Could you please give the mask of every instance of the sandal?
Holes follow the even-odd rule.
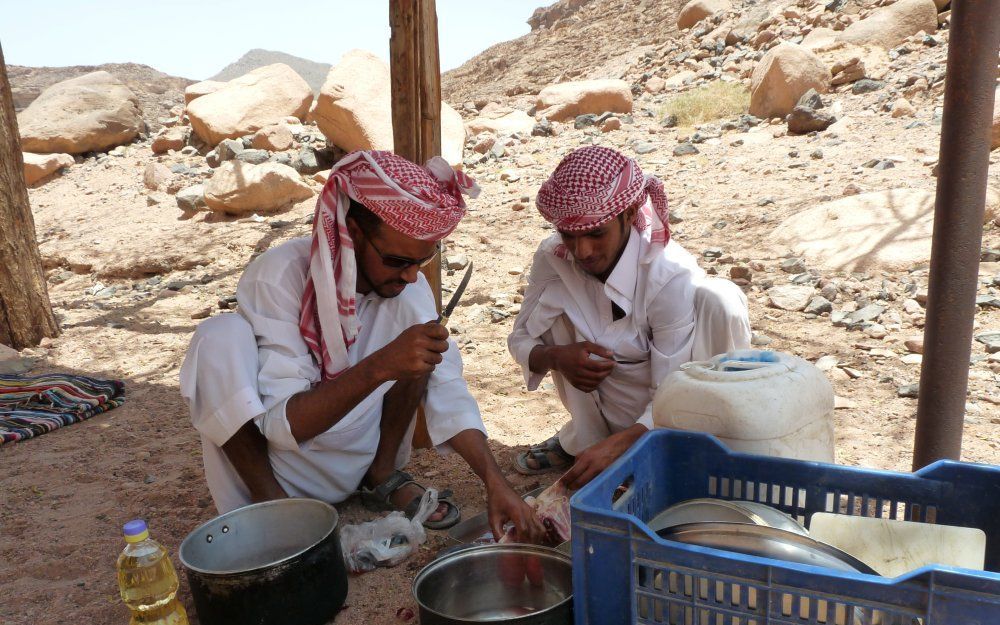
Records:
[[[411,484],[418,486],[426,491],[426,488],[415,481],[410,474],[400,470],[396,470],[382,483],[372,488],[361,485],[359,490],[362,504],[369,511],[394,511],[400,509],[391,502],[391,495],[399,489]],[[426,520],[423,524],[425,528],[435,530],[450,528],[459,522],[461,515],[459,507],[449,499],[453,494],[451,490],[443,490],[438,493],[438,503],[447,505],[448,511],[442,519],[435,521]],[[421,496],[417,495],[401,511],[411,520],[416,513],[421,501]]]
[[[539,444],[531,447],[527,451],[517,454],[514,459],[514,467],[516,471],[524,475],[534,475],[554,471],[561,471],[572,465],[575,460],[574,456],[567,453],[562,447],[556,435]],[[528,465],[529,458],[536,464],[535,469]]]

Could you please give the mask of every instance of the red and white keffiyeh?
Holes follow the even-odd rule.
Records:
[[[452,232],[466,212],[463,193],[476,198],[480,189],[470,177],[454,170],[442,157],[431,158],[423,168],[388,151],[354,151],[336,163],[318,199],[314,221],[309,273],[303,297],[299,326],[304,340],[321,367],[323,380],[335,377],[348,367],[347,349],[354,343],[360,329],[356,313],[356,284],[357,270],[353,244],[345,221],[351,197],[377,215],[389,227],[412,238],[433,241],[440,240]]]
[[[657,177],[644,175],[636,161],[612,149],[601,146],[586,146],[570,153],[562,160],[548,180],[540,187],[536,200],[537,208],[543,217],[561,231],[575,233],[593,230],[610,221],[632,206],[643,202],[642,210],[637,211],[633,224],[638,231],[648,236],[654,247],[661,249],[669,242],[668,203],[662,182]],[[556,253],[565,253],[565,248],[559,246]]]

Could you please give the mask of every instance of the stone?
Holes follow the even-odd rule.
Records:
[[[904,398],[917,398],[919,391],[919,384],[911,384],[903,385],[899,386],[897,390],[897,396]]]
[[[730,268],[730,278],[735,279],[739,279],[748,281],[752,280],[753,271],[750,268],[742,265],[735,265]]]
[[[665,79],[664,84],[664,89],[678,89],[688,84],[697,79],[697,73],[690,70],[682,70]]]
[[[175,197],[178,207],[185,212],[194,212],[205,207],[205,184],[197,184],[185,188],[177,192]]]
[[[726,12],[730,7],[729,0],[691,0],[682,7],[677,19],[677,28],[681,30],[690,28],[701,21],[718,13]]]
[[[903,364],[912,365],[920,365],[922,362],[922,354],[913,353],[902,356],[900,360]]]
[[[866,78],[856,81],[852,86],[852,93],[855,95],[859,95],[869,93],[883,89],[885,87],[885,83],[881,81]]]
[[[467,255],[459,253],[453,256],[449,255],[447,258],[447,268],[453,270],[460,270],[466,268],[469,263],[469,259]]]
[[[465,123],[466,132],[470,136],[474,136],[482,132],[486,132],[505,137],[517,134],[530,134],[535,124],[535,120],[522,110],[515,110],[498,117],[479,116]]]
[[[542,120],[534,125],[531,132],[531,136],[541,136],[545,137],[554,135],[554,129],[551,123],[548,119],[544,118]]]
[[[261,164],[269,160],[270,154],[267,150],[257,149],[246,149],[236,155],[236,160],[253,165]]]
[[[236,157],[246,149],[242,141],[237,139],[225,139],[218,144],[215,149],[220,162],[223,162],[235,159]]]
[[[798,101],[796,105],[818,110],[825,107],[825,103],[819,93],[814,89],[810,88]]]
[[[806,272],[807,270],[806,264],[802,258],[789,258],[782,261],[779,266],[782,271],[786,273],[799,274]]]
[[[922,336],[917,337],[910,337],[904,340],[904,345],[909,352],[917,354],[924,354],[924,341]]]
[[[23,373],[31,369],[31,361],[21,356],[19,352],[5,345],[0,344],[0,374],[10,375]]]
[[[872,338],[879,339],[885,338],[888,334],[887,329],[879,323],[874,323],[864,327],[863,332],[868,336]]]
[[[334,163],[333,155],[327,150],[319,150],[311,145],[303,145],[292,160],[292,167],[301,174],[306,175],[312,175],[322,171],[330,169]]]
[[[814,53],[800,46],[790,43],[782,43],[767,52],[755,68],[751,77],[751,96],[749,114],[763,118],[784,117],[791,113],[801,97],[810,89],[815,89],[819,94],[828,92],[831,75],[825,63]]]
[[[219,81],[207,80],[192,84],[185,88],[184,95],[186,105],[192,101],[200,97],[218,91],[228,83]]]
[[[294,144],[294,139],[290,129],[286,124],[282,123],[267,126],[257,131],[254,135],[252,141],[252,148],[279,152],[291,149]]]
[[[700,153],[700,152],[696,146],[689,142],[684,142],[674,147],[673,152],[673,156],[681,156],[692,155]]]
[[[207,144],[214,147],[224,139],[230,139],[253,133],[260,129],[277,123],[290,115],[302,120],[309,110],[313,95],[308,83],[290,67],[282,63],[276,63],[255,69],[240,77],[229,81],[224,87],[191,101],[187,106],[187,113],[194,133]]]
[[[981,343],[985,346],[987,353],[993,354],[1000,353],[1000,331],[990,331],[975,335],[975,340]]]
[[[587,127],[594,126],[597,122],[598,115],[591,113],[587,114],[579,115],[574,119],[574,129],[582,129]]]
[[[147,206],[153,206],[170,204],[175,201],[170,195],[162,192],[153,191],[147,195]]]
[[[359,50],[351,50],[344,54],[339,63],[330,70],[317,98],[314,114],[317,125],[328,142],[347,152],[372,149],[390,151],[394,149],[392,121],[390,72],[388,64],[370,52]],[[454,167],[463,163],[466,130],[460,114],[445,102],[441,103],[442,157]]]
[[[763,347],[769,345],[774,341],[771,338],[763,334],[756,333],[752,333],[751,340],[751,345],[758,347]]]
[[[26,152],[23,155],[23,171],[25,184],[29,186],[46,179],[60,170],[73,166],[76,162],[71,154],[37,154]]]
[[[205,201],[210,210],[234,214],[247,214],[256,212],[273,211],[312,197],[314,193],[312,189],[292,167],[278,163],[267,163],[256,165],[235,161],[229,161],[220,166],[205,185]]]
[[[790,285],[774,286],[767,292],[769,305],[782,310],[793,311],[802,311],[809,303],[814,294],[814,290],[812,286]]]
[[[621,129],[622,126],[620,118],[612,117],[603,122],[601,126],[601,131],[605,133]]]
[[[827,298],[820,296],[816,296],[811,299],[805,308],[803,312],[819,315],[823,313],[830,313],[833,309],[833,304]]]
[[[634,145],[634,151],[638,154],[642,155],[651,153],[657,150],[657,146],[653,144],[646,142],[641,142]]]
[[[539,116],[544,117],[552,121],[564,121],[575,118],[579,115],[590,113],[599,114],[606,112],[619,113],[631,113],[633,108],[633,97],[628,83],[619,79],[597,79],[599,80],[573,81],[554,84],[544,88],[537,96],[535,106]]]
[[[143,177],[144,184],[148,189],[156,191],[165,188],[168,183],[173,176],[173,174],[168,167],[161,163],[157,162],[151,162],[146,166]]]
[[[863,46],[876,46],[887,49],[893,48],[903,43],[910,37],[922,31],[926,34],[936,33],[938,21],[935,0],[899,0],[894,3],[876,10],[866,18],[853,23],[841,32],[838,38],[839,42]]]
[[[799,135],[826,130],[830,126],[837,121],[835,116],[824,111],[817,110],[800,105],[796,105],[786,117],[786,122],[790,133]]]
[[[187,127],[179,126],[175,126],[166,128],[159,132],[153,140],[151,145],[151,149],[154,154],[160,154],[165,153],[171,150],[179,151],[186,147],[190,131]]]
[[[849,196],[800,211],[786,219],[765,238],[766,242],[773,244],[776,254],[790,249],[807,260],[811,266],[820,269],[842,271],[864,271],[875,267],[889,271],[906,270],[929,261],[932,235],[935,193],[931,191],[912,189],[896,189]]]
[[[875,304],[871,304],[849,314],[846,320],[851,324],[860,324],[868,322],[873,322],[879,319],[879,318],[885,310],[885,307]]]
[[[976,305],[982,308],[1000,308],[1000,298],[989,294],[985,294],[981,295],[978,295],[976,299]]]
[[[916,115],[916,110],[910,102],[904,98],[899,98],[893,104],[891,110],[891,115],[893,118],[908,117],[912,117]]]
[[[17,115],[21,149],[26,152],[79,154],[94,151],[104,151],[129,142],[136,138],[144,127],[138,98],[127,86],[107,72],[97,71],[51,85]]]
[[[657,94],[663,91],[666,85],[666,81],[661,76],[654,76],[645,82],[644,89],[651,94]]]
[[[826,372],[836,367],[839,363],[839,359],[835,356],[830,355],[826,355],[821,357],[815,362],[815,366],[820,370]]]

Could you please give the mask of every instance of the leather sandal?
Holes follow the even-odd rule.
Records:
[[[548,472],[565,470],[574,463],[575,457],[567,453],[562,447],[556,435],[539,444],[531,447],[526,451],[517,454],[514,459],[514,467],[516,471],[524,475],[535,475]],[[528,465],[528,459],[534,462],[535,468]]]
[[[363,485],[359,488],[362,505],[369,511],[393,511],[401,509],[392,503],[391,496],[398,490],[408,485],[413,484],[426,491],[426,487],[416,482],[409,473],[397,469],[383,482],[371,489]],[[425,528],[435,530],[451,528],[461,520],[461,513],[459,507],[450,499],[453,494],[451,490],[444,490],[438,492],[438,504],[446,504],[447,511],[444,517],[436,521],[426,520],[423,524]],[[411,500],[402,510],[408,519],[412,519],[419,507],[422,498],[419,494]]]

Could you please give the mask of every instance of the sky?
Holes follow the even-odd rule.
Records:
[[[0,43],[7,64],[34,66],[96,65],[115,62],[133,62],[148,65],[167,74],[197,80],[209,78],[253,48],[280,51],[314,61],[336,64],[344,52],[356,48],[368,49],[388,62],[388,0],[291,0],[0,0]],[[491,45],[529,33],[526,21],[537,7],[551,4],[553,0],[437,0],[440,57],[442,72],[457,67]]]

